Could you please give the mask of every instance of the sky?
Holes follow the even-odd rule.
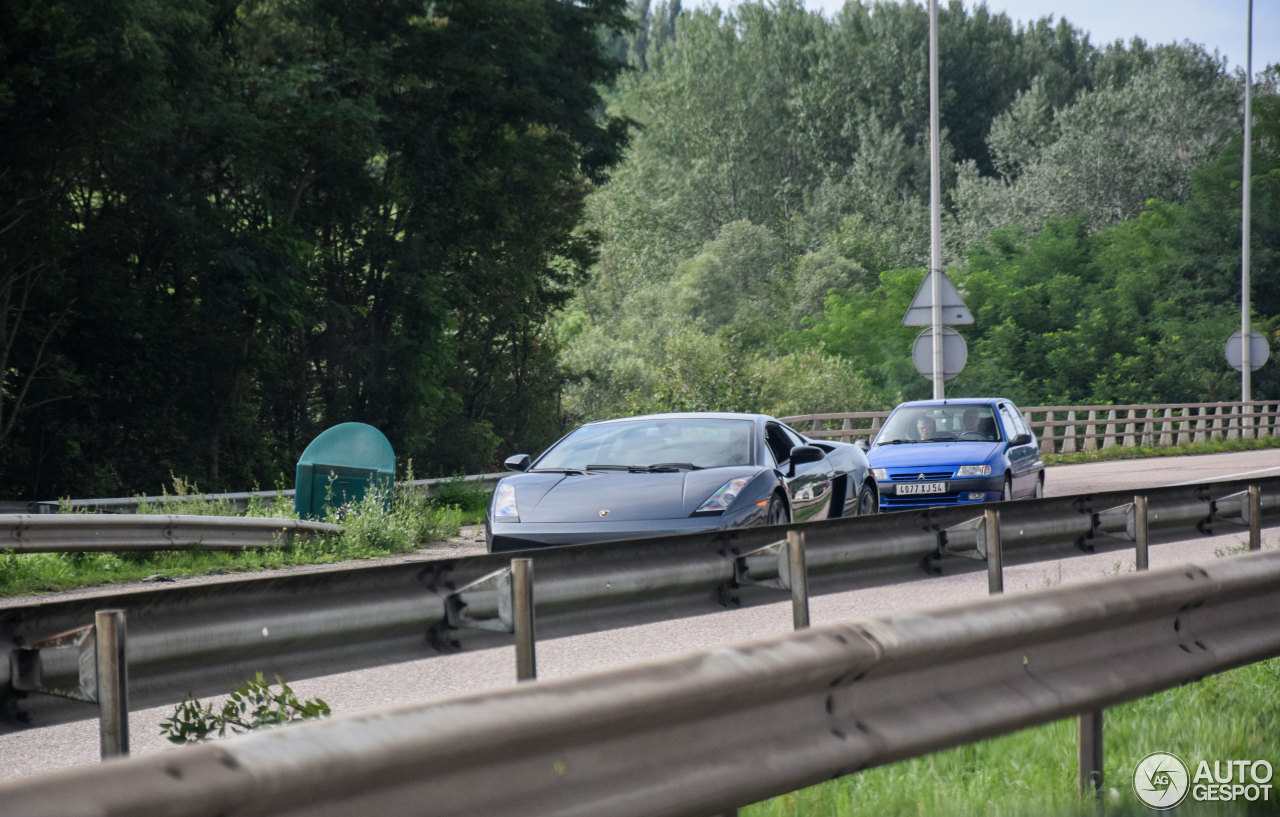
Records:
[[[1188,40],[1203,46],[1211,53],[1216,49],[1232,68],[1245,68],[1249,0],[985,0],[991,12],[1004,12],[1015,24],[1033,21],[1052,15],[1055,21],[1065,19],[1078,28],[1089,33],[1091,44],[1101,46],[1122,38],[1127,44],[1135,35],[1152,45]],[[1253,70],[1255,75],[1269,63],[1280,63],[1280,0],[1253,0]],[[806,8],[829,14],[843,6],[843,0],[805,0]],[[964,6],[971,10],[978,4],[975,0],[964,0]],[[686,8],[699,4],[685,2]],[[929,0],[916,0],[923,6]],[[947,1],[939,0],[940,8]]]

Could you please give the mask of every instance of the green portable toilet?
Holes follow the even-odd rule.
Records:
[[[331,427],[316,437],[306,448],[297,464],[295,486],[295,511],[300,518],[318,518],[324,516],[326,506],[359,502],[373,485],[392,486],[395,474],[394,453],[388,440],[378,429],[364,423],[348,422]]]

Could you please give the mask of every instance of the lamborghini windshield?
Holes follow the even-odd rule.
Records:
[[[542,455],[530,470],[603,470],[658,471],[693,469],[751,464],[753,425],[750,421],[707,418],[642,419],[586,425],[574,431]]]

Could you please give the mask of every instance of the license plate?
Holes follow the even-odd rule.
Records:
[[[904,495],[942,493],[946,491],[946,482],[920,482],[918,483],[910,483],[898,484],[896,487],[896,494]]]

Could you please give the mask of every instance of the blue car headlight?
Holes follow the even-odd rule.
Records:
[[[712,494],[694,513],[704,513],[723,512],[728,509],[749,481],[751,477],[742,477],[729,480]]]
[[[872,468],[870,470],[873,476],[877,481],[882,482],[888,481],[887,469],[881,468]]]
[[[508,483],[499,483],[495,491],[492,512],[494,521],[502,521],[519,522],[519,515],[516,503],[515,487]]]
[[[980,477],[989,476],[991,472],[991,466],[988,464],[980,465],[964,465],[958,467],[956,477]]]

